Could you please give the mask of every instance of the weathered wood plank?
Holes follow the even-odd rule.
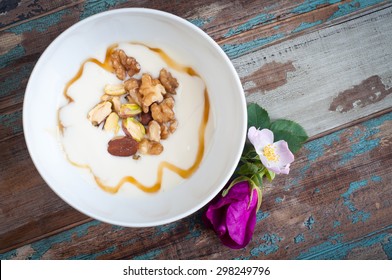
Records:
[[[48,1],[38,0],[33,1],[29,0],[3,0],[0,4],[0,30],[12,25],[18,24],[20,22],[25,22],[32,19],[42,16],[49,13],[60,9],[64,9],[68,7],[76,4],[82,1],[73,0],[69,1],[63,0]]]
[[[392,49],[388,47],[392,42],[392,6],[380,11],[334,26],[295,38],[241,57],[232,61],[235,66],[242,80],[248,101],[258,103],[265,107],[274,118],[287,118],[295,120],[302,124],[311,136],[350,122],[379,111],[392,108]]]
[[[63,202],[46,184],[33,166],[33,162],[26,151],[26,145],[23,137],[14,137],[4,142],[0,142],[0,156],[2,163],[0,166],[0,188],[1,192],[0,207],[1,222],[0,227],[0,253],[4,250],[6,246],[25,242],[29,240],[34,240],[37,236],[54,231],[53,225],[61,224],[63,226],[70,224],[79,222],[88,218]]]
[[[392,258],[392,206],[392,112],[382,116],[309,142],[305,146],[298,155],[290,175],[278,177],[272,184],[267,184],[264,191],[262,208],[258,215],[258,221],[253,239],[247,248],[238,251],[229,249],[221,245],[212,231],[206,230],[201,220],[201,211],[180,221],[159,227],[143,229],[122,228],[95,221],[85,224],[0,255],[1,259],[91,259],[121,258],[132,259],[224,259],[230,258],[243,259],[340,259],[348,258],[383,259]]]
[[[364,10],[382,9],[391,5],[391,1],[355,1],[306,1],[301,5],[295,7],[289,12],[289,16],[283,14],[271,19],[267,24],[262,24],[256,28],[246,32],[242,32],[239,36],[234,36],[219,41],[222,45],[222,49],[227,53],[229,57],[233,59],[248,53],[253,52],[263,47],[269,46],[292,37],[296,37],[300,35],[318,30],[330,25],[336,25],[345,20],[350,20],[358,14],[363,15],[367,14]],[[317,8],[314,10],[311,8]]]
[[[1,200],[1,205],[8,209],[7,215],[1,212],[1,218],[7,221],[6,225],[12,224],[9,233],[0,234],[1,239],[6,238],[7,243],[0,242],[2,248],[11,248],[38,237],[52,233],[72,224],[82,221],[86,218],[55,197],[44,183],[29,160],[23,160],[27,164],[22,164],[12,157],[29,159],[22,135],[21,108],[26,81],[34,64],[43,50],[60,32],[80,19],[100,11],[120,7],[130,6],[132,4],[112,1],[90,1],[72,8],[54,12],[47,16],[14,26],[0,33],[1,44],[0,50],[0,78],[1,92],[0,113],[1,123],[0,127],[1,157],[6,159],[0,163],[2,180],[0,190],[13,188],[14,183],[19,190],[15,200]],[[384,1],[309,1],[278,1],[275,6],[271,1],[261,4],[256,1],[243,3],[222,1],[201,6],[186,0],[178,7],[153,1],[148,3],[149,7],[158,7],[186,18],[206,31],[222,45],[232,58],[264,46],[263,30],[284,30],[280,36],[269,35],[267,42],[270,43],[294,34],[299,34],[304,31],[322,27],[322,22],[329,22],[339,16],[343,16]],[[25,197],[29,193],[29,189],[33,189],[43,197],[35,197],[34,203],[28,204],[24,201],[32,201]],[[280,71],[271,71],[273,81],[281,84],[282,75]],[[18,184],[19,172],[34,178]],[[239,67],[236,62],[237,69],[244,81],[244,75],[249,69]],[[365,107],[377,114],[381,109],[370,104]],[[186,225],[201,228],[197,221],[192,220]],[[19,213],[23,213],[32,219],[31,225],[24,223],[26,217]],[[233,54],[231,50],[239,46],[243,52]],[[152,231],[138,231],[138,234],[148,236]],[[292,82],[289,70],[287,76],[288,83]],[[249,55],[234,61],[245,61]],[[9,203],[12,201],[16,207],[11,209]],[[181,229],[180,235],[187,231],[186,227]],[[123,259],[124,255],[110,255]],[[176,257],[177,252],[171,252],[171,256]],[[386,98],[377,104],[385,104]],[[358,88],[366,90],[365,84]],[[234,20],[227,21],[228,15]],[[302,23],[300,16],[306,18]],[[44,207],[45,211],[36,211]],[[47,217],[52,223],[46,223]],[[38,35],[42,40],[35,40]],[[326,133],[321,128],[319,133]],[[58,213],[50,218],[51,213]],[[140,254],[145,250],[140,247]],[[371,77],[362,76],[364,80]],[[193,236],[200,234],[198,230]],[[352,113],[359,109],[348,111]],[[15,152],[15,146],[20,147]],[[54,199],[54,203],[47,203]],[[155,247],[148,247],[153,251]],[[166,232],[166,237],[171,235]],[[263,14],[271,14],[271,17]],[[60,219],[64,215],[66,219]],[[284,84],[279,87],[288,86]],[[14,150],[15,154],[9,152]],[[45,223],[45,226],[38,226]]]

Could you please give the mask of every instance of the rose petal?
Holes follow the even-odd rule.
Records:
[[[260,159],[263,165],[267,168],[269,168],[271,166],[271,162],[264,156],[263,150],[259,151],[256,151],[259,156]]]
[[[274,137],[272,131],[265,129],[259,130],[254,127],[250,127],[248,131],[248,138],[249,140],[255,148],[256,152],[260,152],[266,145],[271,144],[273,143]]]
[[[230,205],[228,209],[226,220],[227,229],[229,234],[231,238],[238,246],[238,248],[242,248],[246,246],[251,240],[256,222],[256,211],[258,198],[256,190],[253,190],[252,202],[249,204],[250,196],[244,201]]]
[[[281,168],[281,173],[284,174],[289,174],[290,168],[290,164],[287,164],[282,170]]]
[[[280,164],[284,165],[284,166],[293,162],[294,160],[294,156],[290,150],[289,149],[287,141],[281,140],[276,142],[273,145],[275,149],[276,154],[279,155],[279,160]]]

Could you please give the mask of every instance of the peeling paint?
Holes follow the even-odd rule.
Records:
[[[278,33],[268,37],[259,38],[251,41],[238,44],[223,44],[221,47],[229,57],[231,59],[233,59],[251,51],[257,48],[259,48],[265,45],[275,41],[286,36],[282,33]]]
[[[371,178],[372,181],[375,182],[381,182],[382,180],[383,179],[379,176],[373,175]]]
[[[361,238],[360,240],[354,241],[343,242],[343,234],[335,234],[328,237],[327,241],[320,244],[312,247],[302,252],[298,255],[297,259],[344,259],[353,249],[358,248],[367,248],[379,243],[386,247],[386,254],[388,257],[392,255],[391,248],[389,248],[389,243],[385,243],[386,239],[391,240],[392,234],[384,232],[383,231],[392,229],[392,225],[381,230],[373,232]]]
[[[336,220],[333,222],[333,228],[336,228],[340,226],[341,225],[340,221]]]
[[[339,143],[342,134],[344,130],[339,131],[335,132],[315,140],[308,142],[304,144],[304,149],[308,150],[307,159],[307,164],[301,168],[299,172],[299,176],[292,179],[283,189],[288,190],[293,187],[299,184],[299,182],[305,178],[308,170],[311,168],[311,164],[316,161],[325,154],[326,149],[330,148],[334,144]]]
[[[335,12],[328,20],[336,19],[337,18],[354,12],[360,9],[362,9],[383,2],[382,0],[354,0],[349,2],[348,2],[338,5],[339,10]]]
[[[304,148],[309,151],[307,158],[310,163],[312,163],[316,161],[325,154],[326,149],[327,149],[332,146],[332,145],[340,142],[340,138],[344,130],[340,130],[340,131],[335,132],[318,139],[309,142],[304,144]]]
[[[154,236],[159,236],[163,234],[168,233],[176,228],[178,224],[177,222],[174,222],[172,223],[160,226],[158,226],[154,229],[156,230],[154,234]]]
[[[0,56],[5,54],[11,49],[15,47],[20,44],[21,44],[23,36],[8,32],[4,32],[0,33],[0,42],[2,42],[2,44],[0,46]]]
[[[392,236],[388,237],[390,238],[386,238],[387,241],[386,242],[382,242],[382,248],[384,252],[390,261],[392,258]]]
[[[292,31],[292,33],[296,33],[310,28],[320,24],[322,23],[322,20],[317,20],[319,21],[311,22],[303,22],[297,27]]]
[[[339,2],[342,0],[305,0],[303,3],[297,6],[293,9],[292,8],[291,12],[296,14],[300,14],[312,11],[316,9],[317,9],[317,7],[321,5],[334,4]]]
[[[261,241],[265,241],[264,242],[250,251],[251,256],[256,257],[258,257],[262,252],[264,255],[268,255],[277,252],[279,248],[278,243],[283,239],[276,234],[273,234],[265,233],[261,239]]]
[[[23,99],[24,89],[24,84],[28,79],[30,75],[33,68],[33,64],[26,64],[16,70],[8,72],[12,75],[3,78],[5,79],[0,82],[0,87],[3,91],[0,91],[0,98],[11,95],[16,99]],[[14,92],[19,89],[21,89],[21,90],[20,94],[18,94]]]
[[[203,212],[201,211],[200,211],[195,215],[191,216],[188,220],[188,225],[189,223],[188,229],[189,227],[189,232],[187,236],[185,238],[186,240],[198,238],[202,233],[202,229],[204,225],[202,221],[202,216]]]
[[[50,237],[42,239],[38,241],[31,244],[31,246],[34,250],[34,252],[29,259],[41,259],[41,257],[51,249],[55,245],[60,244],[65,247],[67,242],[71,242],[74,236],[81,237],[87,235],[90,227],[99,226],[100,222],[94,220],[94,221],[89,222],[71,229]]]
[[[369,182],[367,179],[363,179],[365,180],[362,180],[350,183],[348,190],[340,196],[343,198],[343,205],[344,205],[349,209],[351,213],[349,216],[350,219],[353,224],[357,223],[360,221],[365,222],[371,217],[370,213],[363,210],[357,208],[351,200],[351,198],[355,192],[367,186]],[[378,182],[380,181],[376,181],[374,182]]]
[[[247,89],[247,93],[250,94],[261,91],[261,92],[265,92],[270,91],[282,86],[287,83],[287,72],[293,72],[297,69],[294,66],[292,61],[288,61],[284,63],[281,63],[273,61],[265,64],[260,68],[252,73],[252,74],[247,76],[243,81],[243,83],[247,83],[247,82],[251,81],[254,86]]]
[[[262,13],[250,19],[246,22],[242,24],[235,28],[231,28],[227,33],[223,35],[224,39],[240,33],[247,31],[258,25],[266,23],[275,18],[276,17],[272,14],[268,14]]]
[[[206,24],[210,23],[213,19],[214,21],[214,17],[211,17],[206,19],[200,18],[188,19],[188,21],[200,28],[201,28]]]
[[[16,256],[17,258],[17,250],[16,249],[0,254],[0,260],[10,260],[15,258]]]
[[[1,69],[7,66],[13,61],[18,59],[24,56],[25,54],[25,50],[21,45],[17,45],[6,53],[0,56],[0,69]]]
[[[280,197],[276,197],[275,202],[277,203],[281,203],[283,200],[284,199]]]
[[[74,256],[68,259],[69,260],[93,260],[98,259],[98,257],[112,253],[116,251],[118,246],[114,245],[104,250],[91,254],[83,254]]]
[[[14,27],[9,28],[8,31],[18,35],[22,34],[26,32],[37,31],[41,33],[47,31],[50,27],[55,25],[61,22],[64,16],[68,15],[72,13],[72,10],[68,9],[64,10],[52,13],[43,17],[38,18],[18,25]]]
[[[106,11],[120,4],[128,2],[127,0],[105,0],[101,1],[88,1],[84,4],[83,11],[80,16],[80,19],[84,19],[95,14]]]
[[[378,138],[373,139],[374,135],[380,132],[379,126],[383,124],[386,121],[392,120],[392,113],[388,113],[378,118],[372,119],[367,121],[362,124],[366,129],[366,130],[362,132],[355,138],[351,147],[351,151],[342,155],[341,159],[339,163],[341,165],[345,165],[349,161],[355,158],[359,155],[369,152],[374,149],[378,147],[380,143],[380,139]]]
[[[22,111],[20,110],[21,111],[16,111],[8,114],[0,115],[0,126],[1,138],[11,135],[19,134],[19,133],[23,132],[22,121],[21,123],[22,115]]]
[[[305,242],[305,239],[304,234],[300,233],[302,234],[298,234],[295,238],[294,236],[294,243],[297,244],[303,242]]]
[[[314,222],[315,224],[315,220],[312,215],[304,222],[304,224],[308,230],[311,230],[313,227]]]
[[[339,93],[333,100],[329,108],[330,111],[335,111],[341,113],[345,113],[352,110],[356,108],[362,108],[367,106],[378,102],[382,100],[392,93],[392,88],[387,88],[382,82],[380,76],[372,76],[362,81],[360,84],[354,86],[351,88]]]
[[[256,221],[259,222],[269,217],[270,215],[270,213],[268,212],[263,212],[261,209],[257,212],[256,217]]]

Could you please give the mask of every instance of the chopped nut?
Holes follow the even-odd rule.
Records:
[[[176,120],[172,120],[174,121],[171,121],[169,125],[169,129],[170,133],[174,133],[176,130],[178,126],[178,121]]]
[[[139,144],[139,150],[138,150],[141,154],[150,155],[157,155],[161,154],[164,148],[163,147],[160,143],[146,139],[145,137]]]
[[[112,96],[105,94],[101,96],[101,101],[110,101],[112,98]]]
[[[135,156],[134,154],[132,158],[135,160],[139,160],[140,159],[140,155],[135,154]]]
[[[142,140],[145,134],[145,129],[143,125],[135,119],[131,117],[127,118],[122,121],[122,126],[125,134],[132,137],[134,139],[139,142]]]
[[[158,85],[162,85],[161,81],[159,79],[155,78],[153,79],[152,80],[152,84],[153,86]]]
[[[135,58],[127,56],[123,50],[118,50],[118,54],[120,59],[120,61],[123,66],[127,71],[128,75],[131,77],[135,74],[139,72],[141,68],[139,63],[137,62]]]
[[[92,124],[96,126],[98,125],[105,120],[107,116],[111,113],[112,109],[111,111],[112,104],[110,102],[106,101],[104,102],[102,102],[95,106],[88,114],[88,119]]]
[[[126,78],[126,71],[125,67],[121,64],[120,59],[118,55],[118,49],[111,54],[111,63],[115,73],[118,79],[123,80]]]
[[[104,90],[105,94],[106,94],[114,96],[119,96],[125,94],[126,92],[124,85],[125,84],[117,84],[115,85],[105,85]]]
[[[169,93],[176,94],[176,89],[179,85],[177,79],[172,76],[170,72],[169,72],[164,68],[160,70],[159,80],[165,88],[165,90]]]
[[[143,125],[147,126],[151,120],[153,120],[150,112],[146,113],[142,112],[140,116],[140,121]]]
[[[135,155],[138,149],[138,142],[136,141],[132,138],[127,136],[122,136],[124,137],[116,137],[109,141],[108,145],[108,149],[107,149],[110,154],[116,156],[130,156]]]
[[[118,123],[119,119],[118,115],[114,112],[110,113],[105,122],[104,126],[104,130],[107,131],[112,132],[116,134],[118,134],[117,133],[119,129],[119,125]]]
[[[148,135],[150,140],[154,141],[159,142],[161,138],[160,133],[161,135],[161,129],[160,125],[155,121],[153,120],[149,122],[148,127]]]
[[[121,101],[120,96],[114,96],[113,98],[112,96],[111,102],[113,106],[114,111],[118,113],[120,112],[121,105]]]
[[[133,78],[131,78],[124,82],[124,84],[125,88],[128,93],[127,98],[131,103],[135,103],[139,105],[140,106],[142,106],[142,98],[139,92],[139,88],[141,83],[141,81]]]
[[[161,102],[163,99],[163,95],[161,95],[166,93],[165,88],[160,84],[156,84],[154,85],[153,81],[150,75],[148,74],[143,74],[142,78],[142,82],[139,91],[142,97],[143,112],[148,113],[148,109],[146,112],[147,107],[154,103],[155,102]]]
[[[172,98],[166,98],[159,104],[155,103],[150,107],[153,119],[157,121],[159,123],[163,123],[168,122],[172,120],[174,120],[175,116],[173,109],[174,105],[174,99]]]
[[[170,133],[169,130],[169,129],[166,124],[160,124],[161,130],[161,139],[163,139],[163,140],[168,138]]]
[[[119,115],[122,118],[126,118],[135,116],[141,113],[142,111],[140,107],[136,104],[122,104],[120,108]]]
[[[133,92],[137,92],[139,88],[141,83],[140,80],[138,80],[134,78],[127,79],[124,83],[125,90],[129,93]]]

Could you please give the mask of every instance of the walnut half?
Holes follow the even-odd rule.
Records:
[[[175,119],[175,115],[173,110],[174,106],[174,99],[172,98],[165,98],[160,104],[154,103],[151,107],[151,113],[154,120],[161,124],[164,123],[169,122]]]
[[[172,76],[170,72],[163,68],[160,71],[159,79],[162,84],[167,92],[172,94],[176,94],[176,89],[179,85],[177,79]]]
[[[115,50],[111,55],[111,63],[115,73],[118,79],[123,80],[125,79],[127,74],[131,77],[135,74],[139,72],[141,68],[139,63],[137,62],[135,58],[127,56],[123,50]]]
[[[142,77],[142,82],[139,91],[142,97],[142,100],[143,110],[146,114],[148,111],[148,107],[155,102],[161,102],[163,99],[163,94],[166,94],[166,91],[162,84],[158,83],[157,82],[152,80],[152,77],[148,74],[143,74]]]

